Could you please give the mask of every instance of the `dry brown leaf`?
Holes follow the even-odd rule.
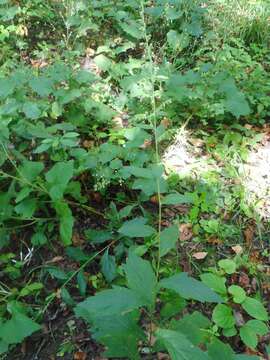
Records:
[[[234,245],[236,246],[232,246],[232,248],[231,248],[236,255],[237,253],[237,255],[242,253],[243,252],[243,248],[239,245]]]
[[[80,235],[78,232],[74,232],[72,238],[72,242],[74,246],[79,246],[83,245],[84,241],[84,240]]]
[[[64,259],[62,256],[57,256],[53,258],[52,259],[45,262],[45,264],[48,264],[60,262]]]
[[[92,140],[84,140],[83,143],[83,147],[87,149],[93,148],[94,146],[94,141]]]
[[[163,118],[160,123],[162,124],[160,125],[163,125],[165,129],[169,127],[170,123],[170,120],[167,118]]]
[[[85,360],[87,359],[87,355],[86,353],[81,351],[78,351],[74,353],[74,360]]]
[[[211,235],[211,236],[207,238],[207,242],[213,245],[218,245],[222,244],[222,240],[215,236],[216,235]]]
[[[179,239],[182,241],[187,241],[191,239],[193,237],[192,224],[188,223],[186,224],[181,224],[179,227]]]
[[[248,246],[251,246],[253,242],[255,231],[254,227],[250,225],[248,225],[244,231],[243,234],[244,232],[244,237],[246,242]]]
[[[197,253],[193,253],[192,256],[194,258],[198,260],[201,260],[205,258],[208,254],[208,252],[195,252]]]
[[[159,196],[158,195],[154,195],[150,198],[150,202],[154,204],[158,204],[159,202]]]
[[[140,148],[145,149],[151,146],[152,145],[152,141],[150,139],[146,139],[142,145],[141,144]]]

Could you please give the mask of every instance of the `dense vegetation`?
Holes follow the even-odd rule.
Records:
[[[270,98],[270,8],[268,0],[90,0],[0,0],[0,329],[0,359],[102,359],[245,360],[268,359],[270,352],[269,314],[270,278],[269,219],[270,212],[268,172],[259,167],[268,166]]]

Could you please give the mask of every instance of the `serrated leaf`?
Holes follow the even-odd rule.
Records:
[[[161,280],[159,284],[160,287],[172,290],[176,292],[181,296],[186,299],[191,299],[203,302],[211,302],[218,303],[223,301],[221,297],[204,284],[201,282],[191,277],[189,277],[187,273],[180,273],[168,278]]]
[[[53,86],[53,82],[51,79],[44,77],[40,77],[42,76],[38,77],[37,77],[30,80],[29,84],[33,91],[34,91],[40,96],[45,97],[43,96],[47,96],[53,91],[52,84]]]
[[[21,176],[29,182],[33,182],[37,177],[43,170],[44,168],[44,164],[40,162],[28,161],[24,161],[22,165],[22,166],[19,167],[19,172]]]
[[[253,298],[249,297],[248,296],[242,304],[243,309],[251,316],[256,319],[258,320],[267,321],[268,319],[268,315],[266,310],[261,302]]]
[[[225,105],[226,109],[230,112],[237,118],[239,118],[241,116],[246,116],[250,114],[250,109],[249,105],[244,96],[242,93],[234,93],[233,96],[229,95],[225,101]]]
[[[226,282],[226,278],[210,273],[207,273],[200,275],[200,277],[203,283],[216,292],[222,295],[226,295],[227,291],[225,284]]]
[[[142,259],[138,256],[131,252],[130,251],[127,261],[125,266],[124,264],[124,270],[126,274],[127,279],[128,287],[132,290],[138,295],[140,299],[142,304],[151,308],[154,306],[157,288],[157,282],[155,274],[149,262]]]
[[[104,276],[109,283],[113,281],[117,275],[117,270],[116,266],[115,257],[110,255],[109,256],[108,249],[107,249],[101,259],[101,269]]]
[[[69,161],[67,162],[61,162],[57,163],[46,173],[45,177],[48,184],[49,192],[49,193],[53,201],[60,200],[63,196],[63,195],[68,183],[71,179],[73,175],[73,161]]]
[[[167,228],[161,232],[160,237],[160,256],[163,256],[167,254],[170,250],[174,248],[179,236],[179,230],[177,225],[173,225],[173,226]]]
[[[150,226],[145,224],[147,220],[145,218],[139,217],[132,220],[124,222],[124,224],[120,227],[119,232],[121,234],[125,236],[132,237],[144,237],[151,236],[155,231],[155,229]]]
[[[122,29],[123,30],[129,35],[136,39],[140,39],[143,37],[143,33],[141,24],[133,20],[130,20],[126,22],[120,22],[119,24]]]
[[[256,334],[251,327],[245,325],[240,328],[240,332],[239,332],[241,340],[243,341],[245,345],[252,349],[255,349],[258,343],[258,339]]]
[[[39,118],[41,115],[41,111],[37,104],[33,102],[25,102],[23,106],[22,110],[27,118],[34,120]]]
[[[207,354],[200,349],[194,346],[182,333],[170,330],[160,329],[156,333],[157,338],[161,341],[168,351],[172,360],[210,360]]]
[[[233,302],[241,304],[246,298],[246,293],[244,289],[239,286],[235,285],[231,285],[228,289],[228,291],[233,297]]]
[[[232,309],[228,306],[223,304],[218,304],[214,309],[212,316],[214,322],[220,327],[226,329],[232,328],[235,324],[235,319],[233,315]]]
[[[233,274],[236,270],[236,264],[233,260],[227,259],[223,259],[218,262],[219,267],[223,269],[227,274]]]

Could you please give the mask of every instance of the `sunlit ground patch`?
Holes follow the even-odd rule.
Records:
[[[185,177],[187,176],[195,179],[199,177],[204,173],[206,173],[212,170],[217,170],[217,166],[213,160],[208,156],[210,155],[204,153],[203,148],[204,143],[199,139],[192,137],[190,132],[181,128],[178,133],[175,137],[173,143],[168,146],[163,155],[163,162],[167,171],[175,172],[181,177]]]
[[[263,218],[270,219],[270,140],[261,144],[257,145],[257,147],[250,151],[247,161],[243,165],[241,169],[243,184],[245,189],[246,197],[248,202],[253,205],[257,213]]]

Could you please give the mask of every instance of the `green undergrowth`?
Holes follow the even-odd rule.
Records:
[[[154,2],[141,0],[59,1],[0,1],[0,353],[3,359],[24,358],[17,345],[23,343],[33,348],[33,355],[42,351],[42,337],[50,337],[44,329],[55,318],[67,326],[54,357],[103,356],[107,358],[152,359],[168,354],[171,359],[253,360],[270,353],[267,343],[269,313],[267,307],[269,275],[268,225],[257,212],[256,204],[251,203],[242,178],[241,166],[263,138],[258,130],[269,118],[269,58],[267,52],[266,3],[215,1],[158,0]],[[202,143],[191,172],[177,171],[167,166],[164,155],[181,129],[188,129],[188,134]],[[82,321],[88,331],[85,342],[76,341],[76,333],[82,328]],[[231,31],[226,32],[227,23],[235,24]],[[254,17],[259,5],[262,18]],[[221,18],[220,8],[224,9],[225,19]],[[198,151],[193,141],[192,152]],[[181,159],[181,150],[175,152]]]

